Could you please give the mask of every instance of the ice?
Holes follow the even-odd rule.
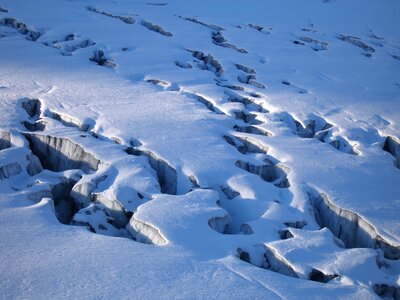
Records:
[[[400,136],[399,5],[396,1],[362,0],[262,1],[122,1],[0,0],[0,228],[0,298],[13,299],[93,298],[188,299],[399,299],[400,203],[399,142]]]

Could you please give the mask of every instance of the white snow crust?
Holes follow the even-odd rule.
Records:
[[[56,0],[52,1],[0,0],[0,299],[377,299],[400,299],[400,2],[395,0],[309,0],[189,1],[167,0],[163,2],[133,1]]]

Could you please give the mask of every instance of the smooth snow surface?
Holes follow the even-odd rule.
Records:
[[[162,2],[132,1],[0,0],[0,299],[325,299],[400,299],[400,18],[400,3],[394,0],[224,1],[168,1]]]

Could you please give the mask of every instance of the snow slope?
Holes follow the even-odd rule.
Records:
[[[398,1],[321,1],[179,1],[157,2],[135,1],[0,1],[0,257],[0,298],[112,298],[162,299],[179,298],[353,299],[400,298],[400,175],[400,37],[398,32],[400,7]]]

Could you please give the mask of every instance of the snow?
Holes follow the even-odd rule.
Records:
[[[400,113],[400,37],[398,33],[400,5],[397,1],[360,0],[260,1],[179,1],[155,2],[118,0],[113,2],[81,1],[0,1],[0,241],[0,298],[134,298],[147,299],[194,298],[373,299],[379,296],[399,298],[400,264],[400,180],[399,161]],[[392,146],[384,147],[388,138]]]

